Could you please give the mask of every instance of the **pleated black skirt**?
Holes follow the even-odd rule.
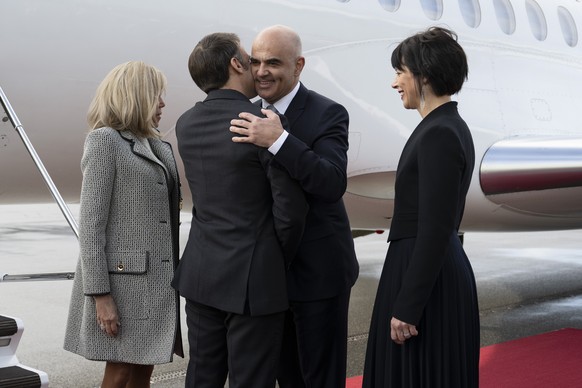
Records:
[[[398,345],[390,339],[390,321],[392,317],[392,307],[400,289],[402,280],[415,245],[415,237],[394,241],[390,243],[379,284],[371,321],[364,371],[363,388],[381,387],[404,388],[468,388],[478,387],[480,340],[479,314],[474,274],[458,236],[451,236],[450,246],[447,256],[417,328],[419,335],[406,341],[404,345]]]

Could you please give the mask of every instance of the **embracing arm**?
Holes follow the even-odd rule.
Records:
[[[317,198],[331,202],[338,201],[344,195],[347,185],[347,167],[348,129],[349,117],[346,110],[340,105],[336,104],[329,107],[319,115],[317,123],[312,126],[319,134],[314,140],[311,147],[291,133],[288,137],[274,158],[288,170],[291,177],[298,180],[305,192]]]
[[[308,124],[309,128],[304,131],[300,128],[293,129],[293,133],[316,131],[311,146],[295,135],[289,134],[281,147],[275,156],[276,160],[287,169],[291,177],[299,181],[303,190],[308,194],[319,199],[330,202],[338,201],[344,195],[347,185],[347,161],[349,116],[344,107],[338,104],[331,104],[326,106],[312,119],[317,122]],[[270,147],[283,131],[279,117],[275,113],[264,110],[267,118],[260,118],[248,113],[241,113],[240,118],[232,121],[231,132],[241,135],[233,138],[234,142],[251,143],[264,147]],[[302,125],[300,119],[294,126]]]

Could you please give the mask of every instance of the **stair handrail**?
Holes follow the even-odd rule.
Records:
[[[28,137],[22,125],[3,90],[0,85],[0,102],[12,125],[19,135],[46,184],[51,194],[57,203],[60,209],[77,238],[79,238],[78,225],[70,210],[49,174],[31,142]],[[13,280],[21,280],[28,279],[33,280],[45,278],[42,274],[36,274],[16,275],[0,274],[0,281]],[[65,273],[63,274],[51,274],[53,277],[72,278],[71,274]],[[5,116],[1,120],[6,121]]]

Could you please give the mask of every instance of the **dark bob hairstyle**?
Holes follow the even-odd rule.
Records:
[[[393,68],[402,71],[404,67],[408,68],[415,77],[418,90],[422,90],[422,81],[425,80],[431,87],[436,96],[452,95],[460,91],[462,86],[468,75],[468,68],[467,59],[464,51],[457,41],[457,34],[442,27],[432,27],[427,30],[416,34],[407,38],[398,45],[392,53],[391,62]]]

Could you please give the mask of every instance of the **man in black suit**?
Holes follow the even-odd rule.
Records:
[[[193,219],[188,241],[172,284],[186,300],[190,357],[186,379],[186,387],[223,387],[228,373],[230,387],[274,387],[281,345],[285,312],[288,308],[285,271],[295,254],[302,235],[307,206],[301,187],[274,161],[268,150],[249,144],[241,146],[233,143],[229,131],[230,119],[242,111],[251,111],[260,116],[260,109],[249,101],[256,93],[247,54],[235,34],[217,33],[206,36],[198,43],[189,58],[189,70],[194,81],[209,96],[179,117],[176,127],[178,145],[193,199]]]
[[[263,109],[266,119],[247,111],[232,121],[231,131],[244,137],[234,137],[233,141],[239,143],[251,143],[268,148],[275,158],[303,188],[309,204],[309,211],[302,241],[297,254],[287,274],[290,309],[287,315],[281,363],[278,379],[280,387],[326,387],[335,388],[346,386],[347,320],[350,291],[357,278],[359,269],[355,255],[349,222],[342,198],[347,186],[348,114],[343,106],[306,88],[298,79],[306,61],[302,55],[300,37],[286,26],[272,26],[260,32],[253,42],[251,64],[256,87],[264,107],[274,108],[282,115],[281,120],[289,122],[290,132],[284,129],[275,113]]]

